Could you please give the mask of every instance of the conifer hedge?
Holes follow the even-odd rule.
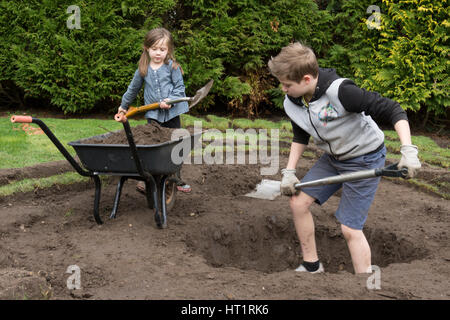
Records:
[[[210,79],[216,80],[213,90],[202,105],[204,110],[213,111],[220,106],[227,106],[231,113],[258,116],[266,104],[281,106],[282,95],[275,80],[267,73],[267,60],[291,41],[300,40],[312,46],[319,58],[322,66],[335,67],[342,76],[354,78],[361,86],[397,100],[405,108],[415,111],[425,108],[436,115],[449,111],[448,1],[414,0],[334,0],[330,1],[296,0],[115,0],[107,1],[31,0],[26,1],[0,1],[0,107],[4,107],[16,96],[42,99],[68,113],[83,113],[97,108],[110,111],[116,110],[137,66],[145,33],[151,28],[163,26],[172,31],[175,39],[176,55],[185,72],[184,77],[188,96]],[[370,5],[377,5],[381,12],[380,28],[369,29],[366,23],[372,13],[366,11]],[[80,8],[80,28],[70,29],[67,24],[73,14],[66,9],[74,4]]]
[[[80,28],[68,29],[67,22],[73,13],[66,10],[75,1],[46,0],[44,1],[1,1],[0,6],[0,80],[3,84],[12,82],[24,92],[25,97],[35,97],[48,100],[65,112],[80,112],[92,110],[99,102],[109,102],[117,109],[119,99],[128,85],[136,66],[145,30],[161,24],[163,16],[173,7],[173,1],[149,0],[133,0],[133,6],[121,1],[81,1],[77,3],[80,10]]]
[[[328,12],[317,10],[317,5],[312,0],[280,1],[224,0],[205,1],[189,0],[185,1],[159,0],[98,1],[47,0],[43,1],[1,1],[0,6],[0,63],[1,71],[0,80],[3,85],[10,83],[23,90],[25,97],[36,97],[46,99],[66,112],[81,112],[91,110],[100,104],[111,104],[111,110],[115,110],[132,77],[141,53],[143,37],[148,30],[157,26],[163,26],[172,31],[176,44],[176,56],[185,71],[185,83],[190,94],[212,78],[216,81],[212,94],[209,98],[209,107],[222,103],[244,109],[244,96],[255,96],[252,85],[263,91],[268,88],[259,84],[268,77],[266,66],[268,58],[293,39],[306,39],[320,52],[322,47],[331,37],[327,24],[330,20]],[[66,8],[75,3],[80,9],[80,29],[69,29],[66,24],[71,15]],[[252,108],[257,109],[257,100]]]

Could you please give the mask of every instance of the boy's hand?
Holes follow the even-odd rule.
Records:
[[[161,100],[160,107],[162,109],[169,109],[172,107],[170,106],[172,105],[165,103],[171,99],[166,98],[166,100],[165,98],[162,102]]]
[[[282,169],[281,172],[283,176],[280,187],[281,190],[280,190],[282,194],[287,196],[291,196],[297,193],[297,191],[294,186],[295,184],[300,182],[298,178],[296,176],[296,170],[294,169]]]
[[[421,168],[421,164],[418,158],[418,150],[417,146],[413,145],[402,145],[400,149],[400,152],[402,155],[401,159],[398,165],[399,170],[400,169],[404,167],[408,168],[408,173],[407,178],[412,178],[416,175],[418,170]]]
[[[126,110],[119,106],[117,114],[118,113],[122,113],[126,114],[127,110]]]

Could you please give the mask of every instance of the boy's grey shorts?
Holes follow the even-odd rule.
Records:
[[[340,223],[353,229],[362,230],[365,222],[367,218],[369,209],[373,201],[381,177],[377,177],[350,182],[322,186],[301,188],[301,191],[314,198],[317,203],[321,205],[325,202],[337,191],[342,187],[342,194],[340,203],[335,215]],[[383,167],[385,163],[386,148],[383,146],[380,150],[369,154],[342,161],[338,161],[332,156],[325,154],[321,157],[302,179],[301,182],[305,182],[356,171],[379,168]]]

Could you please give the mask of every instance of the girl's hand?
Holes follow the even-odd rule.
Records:
[[[165,98],[162,102],[161,100],[160,107],[162,109],[169,109],[172,107],[170,106],[172,105],[165,103],[171,99],[166,98],[166,100]]]
[[[118,113],[122,113],[126,114],[127,110],[126,110],[119,106],[117,114]]]

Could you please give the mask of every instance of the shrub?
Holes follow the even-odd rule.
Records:
[[[449,79],[450,67],[448,43],[448,29],[450,25],[448,21],[449,8],[445,1],[418,0],[414,1],[401,1],[383,0],[387,13],[382,15],[381,26],[378,37],[371,39],[373,43],[377,44],[376,49],[373,53],[373,59],[369,67],[370,76],[363,79],[363,86],[381,92],[399,102],[404,108],[416,111],[423,107],[437,114],[444,114],[449,105]],[[363,78],[361,71],[358,77]]]
[[[270,96],[266,91],[277,84],[269,74],[267,68],[267,62],[272,55],[276,55],[282,47],[294,40],[305,40],[320,53],[331,37],[329,30],[330,15],[325,11],[319,11],[314,1],[308,0],[289,1],[285,0],[271,1],[237,0],[193,1],[195,0],[183,1],[184,9],[192,14],[183,20],[178,35],[181,45],[177,52],[186,67],[188,85],[195,82],[197,87],[212,77],[216,79],[214,91],[218,96],[214,103],[228,106],[231,113],[254,117],[260,114],[261,105],[270,103]]]
[[[349,0],[340,2],[338,11],[334,16],[335,27],[334,46],[330,48],[321,64],[335,67],[342,76],[353,77],[359,85],[369,90],[376,91],[383,95],[399,102],[403,108],[415,111],[425,107],[429,113],[442,114],[448,112],[449,102],[449,82],[448,78],[450,62],[448,60],[448,19],[449,11],[446,1],[417,0],[413,1],[395,1]],[[367,11],[369,5],[376,5],[380,8],[381,14],[380,28],[369,29],[366,22],[370,15]]]
[[[78,3],[81,13],[81,29],[67,29],[66,22],[70,15],[66,11],[73,1],[43,0],[24,1],[1,1],[0,6],[0,51],[1,83],[5,84],[10,81],[23,90],[27,98],[35,97],[48,100],[65,112],[86,112],[101,104],[110,104],[111,111],[116,108],[131,79],[141,52],[142,41],[146,31],[157,26],[164,26],[174,33],[176,48],[176,56],[184,68],[187,94],[192,94],[210,79],[216,80],[212,92],[201,105],[204,110],[220,104],[227,105],[236,111],[251,115],[258,114],[257,106],[268,99],[265,89],[271,86],[266,64],[271,55],[276,54],[280,48],[294,39],[306,40],[320,52],[330,37],[326,27],[330,17],[327,12],[319,11],[313,0],[286,1],[225,0],[211,1],[137,0],[100,2],[94,1],[82,1]]]
[[[66,24],[70,16],[67,9],[73,1],[45,0],[47,1],[7,1],[0,2],[0,53],[1,81],[12,81],[25,92],[25,97],[35,97],[46,99],[66,112],[80,112],[91,110],[99,102],[108,102],[116,108],[134,73],[140,55],[142,40],[146,30],[161,23],[161,18],[151,19],[152,16],[161,17],[175,5],[173,1],[166,0],[144,1],[133,1],[133,6],[126,4],[132,1],[109,1],[105,2],[89,1],[79,1],[81,29],[69,29]]]
[[[27,98],[37,98],[70,113],[88,111],[100,106],[106,106],[109,111],[116,110],[137,66],[145,33],[152,28],[162,25],[173,32],[177,58],[183,68],[187,95],[191,95],[210,79],[216,80],[211,92],[195,110],[210,111],[226,105],[230,114],[257,117],[267,105],[282,107],[283,95],[274,78],[269,75],[266,62],[292,40],[301,40],[311,46],[317,54],[321,66],[336,68],[340,75],[353,78],[361,86],[398,101],[405,108],[414,111],[422,109],[438,114],[448,112],[449,100],[448,21],[449,9],[446,1],[416,0],[334,0],[328,1],[320,0],[214,0],[114,0],[106,2],[87,0],[77,2],[81,12],[81,29],[69,29],[66,24],[70,14],[66,10],[73,1],[65,0],[0,1],[0,93],[12,101],[23,94]],[[369,29],[366,24],[368,5],[378,5],[381,10],[381,29]]]

